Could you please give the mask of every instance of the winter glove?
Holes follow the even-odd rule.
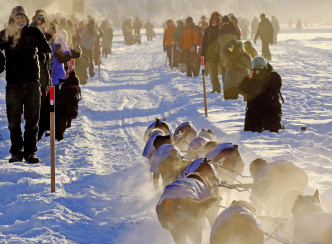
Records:
[[[80,52],[75,51],[77,50],[72,50],[71,48],[70,52],[71,50],[71,55],[73,59],[76,59],[80,57]]]
[[[55,53],[59,52],[61,49],[61,45],[59,42],[57,45],[56,43]]]
[[[195,50],[195,46],[193,44],[190,48],[190,52],[194,52]]]
[[[177,51],[181,53],[182,53],[182,48],[178,45],[177,44],[176,49]]]
[[[57,44],[56,47],[54,54],[59,62],[61,63],[65,63],[69,61],[72,57],[71,58],[71,54],[67,54],[61,51],[61,44]]]

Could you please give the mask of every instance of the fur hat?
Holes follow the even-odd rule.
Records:
[[[25,9],[21,6],[17,6],[12,9],[11,16],[15,17],[17,14],[22,14],[26,15],[26,13]]]
[[[252,62],[252,66],[253,70],[255,68],[259,68],[261,66],[266,67],[264,68],[268,69],[268,66],[266,60],[265,61],[264,57],[260,56],[255,56],[257,57],[253,58]]]
[[[9,19],[9,23],[13,21],[15,16],[18,15],[23,15],[27,18],[27,22],[29,22],[29,19],[27,15],[26,16],[26,12],[25,9],[21,6],[17,6],[13,8]]]

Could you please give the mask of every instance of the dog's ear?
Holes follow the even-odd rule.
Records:
[[[316,190],[313,196],[314,196],[315,200],[318,202],[320,202],[319,190],[317,188]]]

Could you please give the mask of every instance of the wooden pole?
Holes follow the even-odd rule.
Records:
[[[205,76],[205,72],[204,68],[205,66],[204,61],[204,57],[201,57],[202,71],[203,87],[204,101],[205,113],[205,117],[208,117],[207,106],[207,102],[206,87]]]
[[[50,137],[51,157],[51,192],[54,193],[55,191],[55,88],[54,86],[50,86]]]
[[[100,67],[101,63],[100,65],[101,61],[101,40],[99,41],[99,45],[98,60],[98,78],[100,78]]]

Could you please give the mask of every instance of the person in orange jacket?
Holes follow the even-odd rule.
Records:
[[[181,40],[181,46],[183,50],[183,54],[187,67],[187,76],[192,78],[193,74],[193,66],[195,61],[196,51],[198,40],[198,36],[194,29],[194,25],[192,17],[188,17],[186,20],[186,27],[183,33]]]
[[[163,39],[163,48],[166,53],[167,51],[167,56],[169,60],[169,64],[172,69],[172,47],[173,46],[175,45],[173,37],[176,27],[174,24],[173,20],[169,19],[167,21],[167,27],[164,32]],[[174,48],[173,52],[174,54],[175,48],[176,47],[173,47]]]

